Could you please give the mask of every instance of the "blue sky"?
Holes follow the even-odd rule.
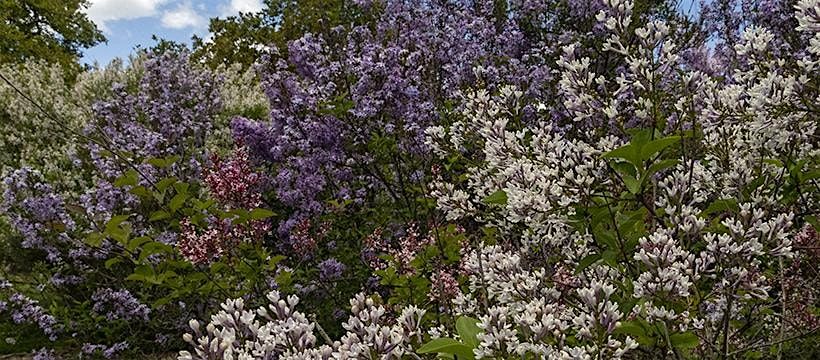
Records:
[[[83,62],[89,64],[97,63],[106,64],[115,57],[126,58],[138,43],[144,47],[154,45],[151,36],[155,34],[162,38],[189,43],[191,36],[195,34],[201,37],[207,36],[208,19],[212,17],[232,15],[237,13],[258,11],[262,6],[262,0],[202,0],[198,1],[186,0],[90,0],[91,5],[86,10],[88,15],[102,30],[108,41],[84,51]]]

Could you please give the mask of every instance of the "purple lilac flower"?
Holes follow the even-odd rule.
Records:
[[[105,345],[99,344],[84,343],[80,351],[85,354],[91,355],[99,352],[107,359],[112,359],[116,357],[116,355],[129,348],[128,342],[120,342],[112,345],[110,347]]]
[[[60,287],[70,285],[76,285],[81,283],[86,279],[82,276],[74,275],[67,275],[60,273],[54,273],[50,279],[51,284],[57,287]]]
[[[62,256],[56,246],[48,241],[53,240],[62,245],[70,241],[67,232],[73,231],[76,226],[74,219],[68,213],[63,199],[44,179],[38,171],[28,168],[22,168],[14,171],[4,178],[5,187],[0,211],[6,214],[11,224],[23,237],[22,246],[26,248],[38,249],[45,251],[49,261],[56,262],[61,260]]]
[[[188,62],[188,54],[150,54],[144,65],[144,73],[136,93],[129,93],[124,86],[116,84],[113,88],[115,95],[110,101],[100,102],[93,106],[97,121],[88,125],[86,132],[91,134],[101,131],[110,142],[107,146],[119,151],[130,153],[134,158],[163,157],[179,154],[189,154],[190,158],[178,162],[170,169],[178,176],[189,177],[198,175],[199,164],[207,159],[207,154],[203,149],[206,136],[211,129],[213,119],[221,109],[217,77],[210,72],[196,69]],[[99,171],[109,179],[114,179],[122,174],[122,168],[117,164],[118,159],[105,155],[104,148],[96,144],[89,144],[92,160]],[[139,164],[141,173],[149,177],[161,177],[159,170],[148,164]],[[111,208],[112,203],[102,201],[104,209]]]
[[[109,321],[121,319],[126,320],[140,319],[144,321],[149,321],[150,308],[144,304],[140,303],[128,290],[120,290],[116,291],[109,288],[103,288],[96,291],[92,296],[94,303],[92,310],[96,314],[105,316]]]
[[[323,261],[318,265],[319,271],[319,277],[321,281],[331,281],[338,280],[346,269],[345,265],[334,258],[330,258]]]
[[[61,329],[55,317],[47,313],[39,304],[36,300],[31,299],[20,293],[14,293],[9,299],[9,305],[12,321],[17,324],[26,323],[31,323],[36,324],[51,341],[55,341]]]
[[[129,345],[127,342],[120,342],[114,344],[110,347],[107,349],[103,351],[103,356],[107,359],[112,359],[118,354],[127,349],[128,349]]]

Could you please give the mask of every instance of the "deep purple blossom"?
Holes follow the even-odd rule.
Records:
[[[319,276],[320,280],[325,281],[331,281],[338,280],[342,275],[346,269],[346,265],[345,265],[334,258],[330,258],[321,262],[318,266],[319,272]]]
[[[115,290],[108,288],[103,288],[96,291],[91,298],[94,302],[92,310],[96,314],[105,316],[107,320],[111,321],[120,319],[125,320],[136,320],[148,321],[151,310],[147,305],[140,303],[127,289]]]

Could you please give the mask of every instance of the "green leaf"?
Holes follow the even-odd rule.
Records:
[[[138,173],[134,169],[129,170],[121,176],[116,179],[113,185],[117,187],[129,186],[133,186],[137,185],[138,179]]]
[[[129,237],[131,233],[131,226],[122,223],[129,218],[129,215],[118,215],[113,217],[107,222],[105,226],[104,235],[105,235],[121,243],[127,242]]]
[[[813,229],[820,229],[820,222],[816,216],[807,216],[803,219],[813,227],[815,228]]]
[[[129,215],[116,215],[111,218],[106,224],[106,229],[114,229],[118,227],[131,216]]]
[[[164,193],[167,189],[178,181],[176,177],[166,177],[161,180],[155,184],[156,188],[160,191]]]
[[[142,245],[140,254],[138,259],[141,261],[145,260],[147,257],[155,254],[168,253],[173,253],[173,248],[165,244],[158,242],[154,241],[150,241]]]
[[[697,347],[699,343],[699,339],[694,333],[690,332],[686,332],[684,333],[680,333],[672,334],[669,338],[670,342],[674,347],[679,348],[692,348]]]
[[[260,208],[256,208],[252,210],[248,214],[251,220],[256,220],[272,217],[276,215],[273,211],[266,209]]]
[[[591,216],[590,222],[590,226],[594,228],[598,227],[603,224],[608,224],[610,219],[609,220],[610,212],[607,206],[602,206],[595,208],[589,208],[588,210]]]
[[[281,255],[276,255],[278,256],[271,256],[267,263],[268,270],[275,270],[280,262],[286,259],[287,258]]]
[[[153,157],[147,159],[143,162],[152,165],[159,168],[165,168],[169,167],[179,160],[181,158],[177,155],[173,155],[165,158],[157,158]]]
[[[778,167],[782,167],[784,166],[783,162],[777,159],[769,158],[767,159],[762,159],[762,162]]]
[[[641,182],[636,179],[636,178],[629,175],[623,175],[622,178],[629,192],[634,195],[640,193],[641,187]]]
[[[189,196],[187,193],[181,193],[177,194],[170,200],[169,205],[170,210],[174,212],[178,210],[182,207]]]
[[[602,158],[619,158],[627,160],[637,168],[642,168],[642,162],[649,159],[654,155],[667,147],[681,140],[681,136],[672,136],[649,141],[649,132],[645,131],[639,131],[633,135],[630,143],[613,150],[607,153],[603,154]]]
[[[630,175],[636,178],[637,172],[635,166],[628,162],[624,161],[615,161],[609,165],[619,173],[625,175]]]
[[[630,143],[615,149],[602,155],[602,158],[606,159],[609,158],[619,158],[624,159],[628,161],[637,167],[639,166],[640,162],[640,157],[639,148],[635,145]]]
[[[165,160],[161,158],[159,158],[151,157],[144,160],[144,163],[152,165],[159,168],[163,168],[167,166]]]
[[[599,247],[604,250],[618,250],[619,246],[618,241],[615,234],[611,230],[606,229],[602,226],[599,226],[593,229],[593,233],[594,239]]]
[[[476,348],[479,343],[477,336],[482,330],[477,326],[478,320],[467,316],[462,316],[457,319],[456,324],[456,328],[460,338],[466,345],[472,348]]]
[[[155,281],[155,273],[153,268],[147,265],[141,265],[135,268],[134,272],[125,279],[129,280],[147,282],[151,282]]]
[[[181,156],[177,155],[172,155],[165,158],[166,164],[168,164],[168,166],[173,165],[173,164],[178,162],[181,158]]]
[[[459,359],[470,360],[474,359],[474,355],[471,348],[451,338],[437,338],[439,339],[434,339],[420,347],[416,352],[420,354],[435,353],[452,354],[458,357]]]
[[[129,240],[127,245],[126,248],[128,251],[133,251],[135,250],[144,244],[149,242],[152,241],[150,237],[146,236],[142,236]]]
[[[803,172],[799,174],[799,178],[801,182],[808,182],[808,181],[820,178],[820,170],[810,170],[812,171]]]
[[[578,266],[575,272],[577,274],[581,273],[585,269],[601,259],[601,254],[591,254],[585,257],[580,261]]]
[[[671,136],[663,138],[654,140],[647,143],[641,148],[640,155],[642,161],[649,159],[657,153],[681,140],[681,136]]]
[[[639,344],[644,345],[651,345],[653,342],[652,338],[647,334],[645,329],[640,322],[634,321],[622,321],[618,327],[612,332],[615,334],[619,334],[628,335],[634,338]]]
[[[104,264],[104,265],[106,269],[110,269],[116,264],[121,262],[122,261],[121,258],[117,257],[113,257],[115,258],[108,259]]]
[[[732,199],[720,199],[722,200],[717,200],[711,203],[701,214],[702,217],[706,217],[711,214],[718,212],[737,211],[739,208],[736,200]]]
[[[143,186],[134,186],[128,191],[131,193],[140,197],[144,199],[152,197],[151,193],[148,189]]]
[[[212,199],[204,200],[206,201],[201,201],[197,199],[193,199],[195,209],[198,210],[204,210],[211,207],[212,205],[216,204],[216,201]]]
[[[503,190],[499,190],[486,197],[482,200],[484,203],[489,204],[506,205],[508,200],[507,194]]]
[[[177,273],[171,270],[168,270],[163,272],[157,276],[157,283],[161,283],[169,279],[171,279],[175,278],[179,276]]]
[[[634,144],[639,150],[641,148],[650,141],[653,132],[649,129],[643,128],[639,128],[637,129],[633,129],[627,130],[631,136],[630,143]]]
[[[606,264],[615,269],[619,268],[617,259],[618,255],[618,254],[617,250],[607,250],[602,253],[602,258]]]
[[[275,278],[275,283],[281,287],[286,288],[289,288],[293,281],[292,278],[292,273],[288,271],[281,271]]]
[[[149,222],[152,222],[167,219],[171,217],[171,216],[167,211],[161,210],[159,210],[152,213],[149,219]]]
[[[102,243],[104,237],[101,233],[97,232],[90,232],[86,237],[85,242],[89,245],[93,247],[99,247]]]
[[[636,338],[642,337],[646,336],[646,332],[643,327],[639,324],[635,322],[631,321],[622,321],[618,327],[612,332],[615,334],[623,334],[632,336]]]
[[[229,211],[225,213],[223,218],[235,218],[239,219],[246,220],[250,217],[250,212],[247,210],[239,208],[237,208]]]
[[[188,190],[190,186],[190,184],[182,182],[178,182],[174,184],[173,185],[173,186],[177,193],[180,194],[187,193]]]

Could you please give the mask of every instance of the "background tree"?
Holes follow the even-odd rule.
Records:
[[[84,0],[1,0],[0,6],[0,63],[21,63],[31,59],[44,59],[51,63],[57,63],[63,66],[69,74],[76,73],[79,69],[78,59],[82,50],[106,40],[102,33],[83,11],[89,4]]]
[[[194,36],[193,41],[194,52],[193,57],[198,60],[204,60],[210,67],[215,68],[221,64],[227,65],[237,63],[248,66],[261,56],[267,46],[274,46],[283,51],[288,41],[297,39],[306,33],[326,33],[338,25],[348,25],[360,21],[361,15],[351,1],[339,0],[265,0],[263,9],[255,13],[240,13],[239,15],[222,18],[214,18],[210,19],[209,32],[213,35],[210,40]]]

